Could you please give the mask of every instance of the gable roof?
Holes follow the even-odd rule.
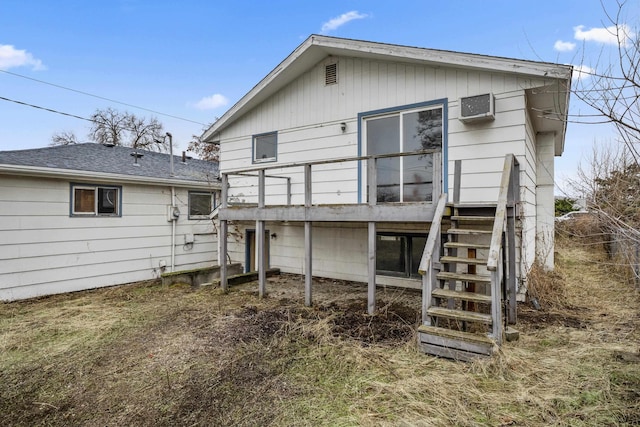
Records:
[[[561,80],[565,82],[566,88],[570,87],[572,66],[541,62],[457,52],[389,44],[317,35],[311,35],[286,58],[203,133],[202,139],[207,142],[216,142],[219,137],[219,132],[250,110],[274,94],[303,73],[328,56],[344,56],[437,66],[447,66],[467,69],[493,71]],[[565,99],[560,101],[565,105],[559,106],[559,114],[566,114],[569,96],[567,89]],[[563,136],[566,126],[561,125],[560,131]]]
[[[218,163],[189,158],[184,164],[180,156],[174,156],[174,175],[170,174],[170,155],[137,149],[138,159],[136,165],[133,147],[107,146],[95,143],[83,143],[32,149],[9,151],[0,151],[0,174],[43,176],[79,179],[87,179],[143,183],[160,185],[193,186],[200,187],[204,184],[218,186]]]

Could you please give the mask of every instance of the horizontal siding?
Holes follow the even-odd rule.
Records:
[[[159,277],[162,263],[168,267],[171,265],[171,242],[172,224],[167,219],[167,207],[171,202],[171,188],[139,185],[122,185],[122,217],[69,217],[70,182],[62,180],[2,176],[0,184],[0,300],[15,299],[112,285]],[[176,189],[176,199],[182,214],[176,225],[175,269],[212,265],[217,257],[217,239],[213,225],[209,220],[188,220],[188,192],[184,189]],[[194,235],[195,243],[185,244],[186,234]]]
[[[494,174],[501,171],[505,153],[512,153],[525,159],[525,88],[544,84],[542,79],[524,79],[508,74],[449,69],[341,57],[339,65],[339,84],[330,86],[324,86],[322,63],[308,71],[226,129],[221,138],[221,170],[229,171],[253,167],[251,160],[252,135],[278,130],[278,163],[263,166],[275,166],[279,163],[288,163],[331,159],[358,155],[358,113],[447,98],[449,105],[448,114],[449,176],[452,177],[454,160],[487,160],[486,164],[491,166],[480,179],[473,188],[487,187],[485,194],[495,195],[499,181]],[[353,163],[334,174],[313,175],[313,203],[356,203],[358,186],[357,164]],[[496,119],[492,122],[465,124],[458,120],[458,99],[462,96],[493,92],[495,96]],[[249,203],[257,203],[257,181],[251,184],[231,181],[230,195],[242,198]],[[303,203],[303,174],[299,169],[277,172],[291,176],[294,203]],[[286,199],[282,190],[269,187],[266,204],[283,204]],[[337,186],[324,183],[343,181],[345,190]],[[346,131],[342,132],[339,125],[346,122]],[[471,187],[462,193],[471,194]],[[450,192],[454,182],[450,178]]]

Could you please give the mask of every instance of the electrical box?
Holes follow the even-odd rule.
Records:
[[[180,216],[180,211],[178,207],[169,205],[167,207],[167,221],[171,222],[172,221],[176,221]]]
[[[184,236],[185,240],[185,244],[191,244],[195,242],[194,234],[185,234]]]

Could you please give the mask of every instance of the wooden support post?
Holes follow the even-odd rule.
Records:
[[[305,306],[312,306],[312,259],[313,261],[312,252],[312,222],[306,220],[304,224],[305,240]]]
[[[456,204],[460,203],[461,176],[461,160],[456,160],[454,163],[454,187],[453,202]]]
[[[256,223],[256,231],[255,235],[256,243],[256,248],[258,256],[258,271],[259,293],[260,298],[264,297],[266,293],[266,258],[265,235],[265,221],[259,220]],[[265,170],[260,170],[258,173],[259,180],[258,187],[258,208],[265,208]]]
[[[515,225],[516,203],[518,196],[519,189],[518,182],[519,169],[515,164],[512,170],[512,176],[510,182],[509,194],[508,199],[506,232],[507,256],[506,289],[507,291],[507,324],[516,324],[517,320],[516,282],[516,260],[515,237]]]
[[[228,290],[227,260],[227,249],[228,227],[227,220],[220,220],[219,240],[220,280],[222,290],[225,292]],[[228,175],[222,173],[221,178],[221,202],[220,209],[227,209],[228,185]]]
[[[372,316],[375,312],[376,306],[376,222],[369,222],[368,225],[368,314]]]
[[[312,263],[313,259],[312,254],[312,221],[305,221],[304,225],[305,239],[305,306],[312,306]],[[305,165],[304,170],[305,194],[305,208],[310,208],[312,205],[312,172],[311,165]]]
[[[367,160],[367,172],[368,194],[368,204],[371,206],[375,206],[377,203],[377,179],[376,160],[375,156]]]
[[[497,268],[491,272],[491,301],[492,329],[492,334],[491,334],[497,345],[501,345],[502,341],[502,311],[501,302],[502,298],[501,285],[504,273],[503,268],[503,252],[501,248],[498,255],[498,258]]]

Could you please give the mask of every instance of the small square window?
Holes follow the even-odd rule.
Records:
[[[253,163],[266,162],[272,162],[276,161],[277,153],[277,132],[253,136]]]
[[[216,200],[215,193],[207,192],[189,192],[188,206],[189,212],[188,219],[209,219],[210,214],[216,206]]]
[[[72,184],[72,190],[71,194],[72,200],[71,204],[72,208],[71,213],[72,216],[120,216],[120,207],[121,203],[120,198],[121,187],[115,187]]]

